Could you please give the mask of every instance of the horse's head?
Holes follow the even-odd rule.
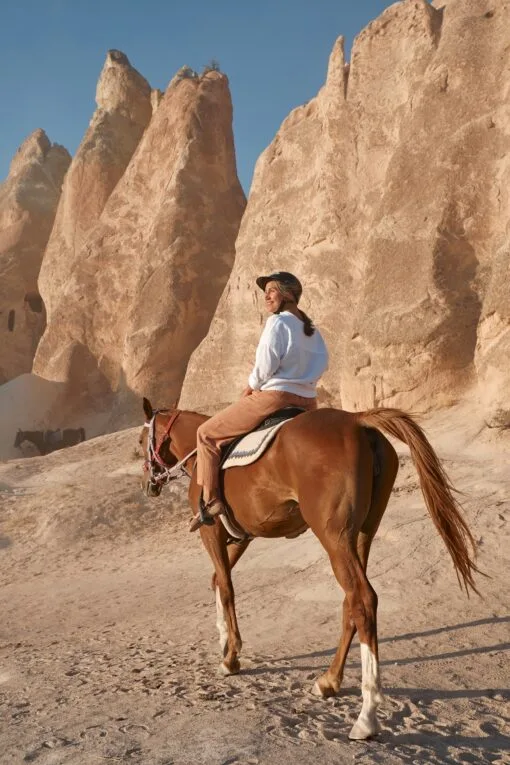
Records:
[[[171,421],[175,414],[174,409],[159,411],[153,409],[149,399],[143,398],[143,408],[145,415],[145,423],[139,437],[139,444],[142,449],[144,458],[141,488],[148,497],[155,497],[159,496],[163,487],[168,480],[168,470],[177,464],[178,459],[171,449]]]
[[[22,430],[18,428],[14,444],[14,448],[19,448],[24,439],[24,435]]]

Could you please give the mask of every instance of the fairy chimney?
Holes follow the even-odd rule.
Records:
[[[53,292],[48,326],[38,350],[34,371],[48,379],[68,381],[75,394],[99,399],[113,392],[116,404],[112,420],[118,425],[139,421],[139,396],[146,395],[162,406],[178,396],[190,354],[204,337],[234,261],[234,245],[246,200],[237,177],[232,129],[232,108],[227,76],[214,71],[201,76],[176,76],[168,87],[129,164],[107,200],[97,222],[76,252],[73,269],[67,269],[60,290]]]
[[[46,251],[39,278],[39,287],[50,319],[69,274],[73,269],[89,233],[98,222],[106,202],[125,171],[151,118],[152,113],[150,85],[131,65],[126,55],[119,51],[111,50],[108,54],[97,85],[96,94],[97,108],[66,176],[53,230]]]
[[[425,0],[404,0],[389,7],[355,39],[350,62],[345,62],[341,37],[331,55],[326,83],[315,99],[291,113],[257,163],[251,193],[237,243],[235,264],[208,335],[190,360],[180,406],[211,408],[233,401],[244,387],[265,315],[255,276],[279,269],[292,271],[304,282],[303,308],[324,332],[332,360],[320,388],[320,400],[356,410],[379,405],[425,410],[450,403],[475,392],[483,399],[489,419],[510,417],[509,391],[510,307],[506,286],[509,274],[508,189],[510,146],[508,44],[510,6],[482,0],[451,0],[431,5]]]
[[[0,186],[0,335],[2,339],[2,351],[0,359],[0,384],[31,370],[36,348],[45,326],[45,313],[42,299],[38,291],[37,280],[46,245],[50,234],[61,193],[62,183],[71,159],[66,149],[50,142],[44,131],[38,128],[25,140],[13,158],[8,177]]]

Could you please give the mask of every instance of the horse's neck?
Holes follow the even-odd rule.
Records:
[[[172,429],[172,443],[175,448],[176,455],[178,459],[182,459],[196,448],[197,436],[198,427],[208,418],[204,415],[189,411],[182,411],[175,423],[174,429]]]

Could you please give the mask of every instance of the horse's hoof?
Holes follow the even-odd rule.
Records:
[[[332,681],[325,675],[317,679],[312,689],[312,693],[317,696],[324,698],[331,697],[337,695],[340,689],[340,683]]]
[[[225,662],[221,662],[218,669],[220,675],[224,676],[224,677],[237,674],[240,672],[240,662],[236,659],[229,668]]]
[[[370,721],[358,719],[349,733],[349,740],[367,740],[379,734],[381,730],[381,725],[375,717],[374,720]]]

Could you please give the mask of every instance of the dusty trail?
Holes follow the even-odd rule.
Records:
[[[379,595],[379,625],[382,674],[386,700],[380,712],[384,730],[377,742],[349,743],[346,736],[361,707],[358,645],[351,650],[342,695],[324,702],[310,693],[316,675],[328,664],[338,637],[341,596],[322,550],[310,533],[294,541],[255,541],[234,574],[243,645],[243,674],[225,679],[215,674],[219,659],[213,593],[208,589],[211,569],[197,537],[187,534],[183,487],[174,486],[160,502],[144,499],[137,487],[138,459],[134,453],[135,430],[114,434],[47,457],[0,464],[0,610],[0,732],[2,765],[27,761],[45,765],[129,762],[153,765],[294,763],[510,763],[510,618],[508,610],[508,536],[510,473],[507,444],[501,436],[460,425],[455,414],[428,429],[454,480],[466,495],[465,509],[480,547],[480,564],[493,578],[481,582],[484,599],[466,599],[458,588],[453,570],[423,505],[412,464],[403,453],[398,482],[374,547],[368,573]]]

